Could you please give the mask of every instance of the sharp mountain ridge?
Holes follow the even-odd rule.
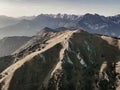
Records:
[[[120,74],[119,68],[120,64],[120,39],[110,37],[91,34],[86,32],[82,30],[64,30],[66,31],[56,32],[46,32],[46,31],[41,34],[38,33],[38,34],[10,56],[9,57],[11,59],[6,66],[2,67],[0,67],[1,71],[0,76],[1,77],[0,82],[0,86],[1,90],[119,90],[120,88],[120,84],[119,86],[120,80],[119,78]],[[0,60],[9,60],[8,57],[1,57]],[[47,30],[50,28],[46,28]]]

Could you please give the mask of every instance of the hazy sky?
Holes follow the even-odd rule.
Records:
[[[97,13],[99,14],[108,16],[113,15],[120,14],[120,0],[0,0],[0,15],[4,15],[16,17],[22,16],[26,16],[37,15],[42,13],[47,14],[45,13],[49,14],[51,13],[54,14],[61,13],[76,14],[81,15],[87,13]]]

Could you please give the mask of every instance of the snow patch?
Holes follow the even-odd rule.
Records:
[[[73,64],[73,63],[69,57],[68,55],[67,57],[68,63]]]
[[[80,59],[81,59],[80,55],[80,51],[77,55],[77,58]]]
[[[43,61],[46,62],[45,57],[43,54],[38,55],[40,56],[40,59],[41,57]]]
[[[70,47],[70,43],[68,41],[67,46],[67,51],[72,52],[72,51]]]
[[[87,67],[87,66],[84,60],[81,58],[80,62],[83,66]]]
[[[81,59],[80,53],[80,51],[77,55],[77,57],[80,61],[80,62],[83,66],[87,67],[86,63],[85,62],[83,59],[82,57]]]
[[[85,43],[87,46],[87,50],[90,51],[90,47],[88,43],[87,42],[86,40]]]

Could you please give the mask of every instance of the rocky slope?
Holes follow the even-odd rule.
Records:
[[[31,39],[31,37],[27,37],[23,36],[19,37],[16,36],[12,37],[6,37],[0,40],[0,57],[9,55],[13,53],[13,52],[19,48],[29,40]]]
[[[71,31],[67,30],[68,31],[59,32],[55,32],[51,31],[42,33],[38,33],[37,36],[32,39],[25,45],[14,53],[13,55],[9,56],[10,59],[3,57],[0,61],[9,60],[11,60],[7,62],[10,63],[5,65],[7,66],[1,67],[0,80],[0,86],[1,90],[119,90],[120,88],[120,73],[119,69],[120,53],[120,40],[117,38],[113,38],[105,36],[102,36],[90,34],[84,31],[80,30]]]

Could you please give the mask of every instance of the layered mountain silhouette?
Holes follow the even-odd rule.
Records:
[[[2,28],[10,25],[14,25],[18,23],[20,21],[16,18],[15,18],[4,16],[0,16],[0,28]]]
[[[0,58],[0,89],[3,90],[120,90],[120,66],[120,39],[111,37],[91,34],[82,30],[69,30],[67,29],[60,32],[55,32],[58,30],[48,28],[44,28],[42,31],[38,32],[36,36],[34,37],[24,45],[9,56],[3,57]],[[5,63],[4,65],[2,64]]]
[[[13,37],[6,37],[0,40],[0,57],[10,55],[11,54],[19,48],[29,40],[32,38],[30,37],[23,36],[19,37],[21,36],[17,37],[19,36],[15,36]]]
[[[40,30],[45,27],[49,27],[54,29],[56,28],[63,27],[71,29],[83,29],[91,33],[103,34],[106,35],[119,37],[120,33],[120,29],[119,31],[120,25],[120,15],[112,16],[107,17],[96,14],[88,14],[90,13],[83,15],[80,16],[76,15],[60,14],[55,15],[51,14],[42,14],[35,17],[31,19],[26,19],[22,20],[16,24],[4,27],[5,28],[0,28],[0,35],[1,37],[10,36],[16,36],[14,35],[21,36],[19,35],[26,36],[31,36],[33,35]]]
[[[0,15],[0,28],[2,28],[8,26],[14,25],[20,22],[20,21],[25,19],[26,20],[31,20],[35,18],[35,16],[24,16],[16,18],[6,16],[2,15]]]

